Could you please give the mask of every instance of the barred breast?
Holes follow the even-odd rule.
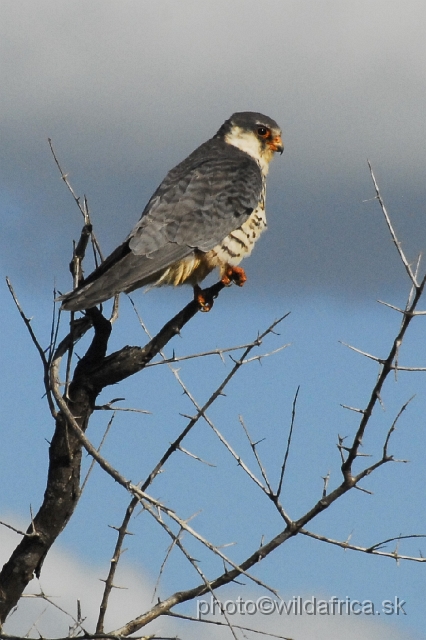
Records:
[[[263,185],[261,197],[258,206],[244,223],[239,227],[233,231],[219,244],[206,254],[206,260],[217,266],[225,268],[226,265],[237,266],[243,258],[250,255],[255,243],[263,231],[267,226],[265,208],[265,201],[266,191],[265,180],[263,180]]]
[[[215,254],[219,265],[223,263],[235,266],[239,264],[243,258],[250,255],[255,243],[267,225],[264,207],[260,206],[253,211],[253,212],[245,223],[231,233],[223,240],[221,244],[216,246],[211,253]]]
[[[225,237],[223,241],[208,252],[194,251],[194,253],[168,267],[160,276],[155,278],[154,286],[160,286],[168,284],[176,285],[187,284],[194,286],[200,283],[214,268],[219,268],[221,278],[225,273],[228,265],[237,266],[245,257],[250,255],[256,241],[267,226],[265,208],[265,200],[266,190],[264,181],[261,197],[258,206],[244,223]]]

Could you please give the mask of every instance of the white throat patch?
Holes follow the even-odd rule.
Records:
[[[237,126],[233,126],[230,132],[225,135],[225,141],[246,153],[256,160],[262,170],[263,176],[268,173],[270,159],[272,159],[273,153],[262,151],[261,142],[254,133],[243,129]]]

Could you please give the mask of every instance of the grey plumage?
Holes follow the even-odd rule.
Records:
[[[275,139],[281,141],[278,125],[264,115],[247,112],[234,115],[222,126],[214,137],[200,146],[182,162],[169,172],[147,204],[139,221],[127,238],[77,289],[61,297],[63,310],[81,310],[95,305],[123,291],[128,293],[139,287],[157,282],[179,284],[186,282],[196,285],[218,262],[210,264],[201,269],[191,265],[182,276],[173,275],[169,268],[196,257],[197,264],[212,253],[232,232],[242,227],[254,213],[263,199],[265,173],[258,159],[229,141],[233,131],[259,130],[261,125],[274,133]],[[269,145],[273,151],[283,150],[277,142],[277,148],[272,148],[270,140]]]

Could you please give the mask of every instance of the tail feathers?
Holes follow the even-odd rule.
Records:
[[[62,302],[61,309],[68,311],[81,311],[95,306],[105,301],[114,296],[117,292],[112,291],[111,293],[103,287],[100,291],[99,286],[95,287],[96,283],[95,283],[84,286],[64,295],[60,296],[57,300]]]
[[[95,279],[92,278],[92,273],[89,277],[90,281],[84,281],[77,289],[64,295],[59,298],[62,302],[62,309],[70,311],[79,311],[87,309],[97,305],[105,301],[122,292],[128,292],[156,281],[158,277],[157,273],[146,273],[147,269],[138,269],[134,267],[135,257],[132,253],[125,257],[125,258],[102,273]],[[138,257],[138,263],[142,259]],[[149,260],[146,257],[143,261]]]
[[[112,254],[89,275],[77,289],[61,296],[57,300],[62,302],[61,310],[77,311],[87,309],[107,300],[123,290],[122,288],[117,290],[112,286],[116,278],[109,278],[110,274],[119,263],[123,261],[130,251],[127,241],[114,250]]]
[[[175,244],[171,244],[154,253],[150,257],[146,256],[136,255],[129,250],[127,243],[117,249],[76,289],[58,298],[62,303],[62,309],[69,311],[79,311],[87,309],[103,302],[122,292],[129,293],[137,288],[156,283],[161,277],[165,269],[176,261],[185,257],[191,250],[187,247],[183,247]]]

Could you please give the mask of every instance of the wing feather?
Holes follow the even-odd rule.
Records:
[[[183,162],[168,174],[148,203],[140,220],[128,237],[130,250],[139,255],[146,255],[161,248],[171,242],[187,246],[189,250],[196,248],[202,251],[210,250],[244,222],[258,204],[262,189],[262,177],[260,169],[256,162],[247,154],[219,139],[212,139],[200,147]]]

